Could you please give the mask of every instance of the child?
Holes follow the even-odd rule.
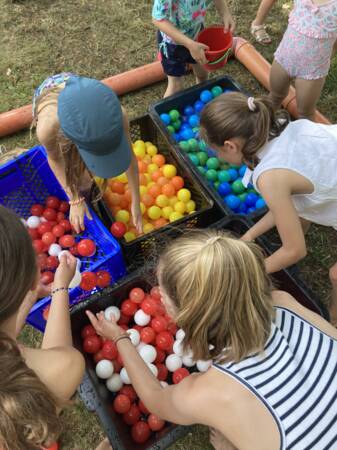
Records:
[[[269,208],[269,212],[244,235],[243,239],[252,240],[276,226],[282,242],[282,247],[266,259],[266,269],[269,274],[296,263],[306,255],[306,247],[304,233],[310,222],[337,228],[337,125],[323,125],[304,120],[299,120],[288,124],[279,118],[283,113],[274,114],[269,98],[248,98],[240,93],[230,93],[219,97],[206,105],[201,115],[201,133],[207,141],[229,164],[238,164],[246,163],[252,171],[252,181],[255,188],[261,193]],[[329,272],[337,293],[337,264]],[[337,294],[331,310],[333,318],[337,319]]]
[[[100,312],[95,316],[88,310],[87,314],[99,335],[114,340],[133,386],[149,411],[167,421],[184,425],[203,424],[219,431],[212,434],[212,443],[216,450],[241,450],[332,449],[337,439],[337,409],[335,399],[337,388],[337,331],[321,317],[301,306],[288,293],[274,290],[266,272],[262,252],[256,245],[228,237],[225,233],[209,229],[192,231],[172,242],[160,258],[157,273],[160,289],[166,309],[185,334],[182,344],[183,352],[192,354],[192,360],[208,360],[210,367],[206,372],[185,377],[179,384],[163,388],[139,355],[128,334],[113,321],[108,322]]]
[[[132,197],[132,205],[131,209],[133,220],[138,231],[142,232],[142,216],[140,208],[138,167],[136,158],[132,150],[128,119],[126,113],[122,109],[115,93],[108,87],[96,80],[77,76],[69,73],[61,73],[45,80],[35,92],[33,102],[33,114],[37,127],[37,136],[40,143],[46,148],[49,164],[62,186],[66,191],[70,199],[70,221],[77,233],[84,229],[84,215],[90,218],[85,200],[81,193],[89,189],[92,181],[91,173],[105,179],[116,176],[126,171]]]
[[[335,43],[337,39],[337,0],[295,0],[295,6],[290,14],[288,27],[279,46],[276,51],[270,74],[270,95],[275,109],[277,110],[288,93],[291,79],[295,80],[297,108],[300,117],[313,120],[316,105],[321,93],[330,65],[332,54],[335,50]]]
[[[153,24],[159,29],[158,34],[158,43],[163,69],[168,78],[168,85],[164,97],[166,97],[180,91],[183,87],[182,77],[186,74],[187,65],[191,64],[198,83],[206,80],[208,76],[206,69],[201,66],[207,63],[205,52],[208,48],[206,45],[196,42],[195,40],[199,32],[203,29],[205,17],[209,1],[205,0],[155,0],[152,12]],[[224,24],[225,31],[229,30],[233,32],[235,26],[227,5],[226,0],[214,0],[216,8]]]

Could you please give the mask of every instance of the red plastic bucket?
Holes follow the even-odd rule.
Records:
[[[231,53],[231,49],[233,44],[233,37],[231,32],[224,32],[223,24],[206,28],[201,31],[197,37],[197,42],[202,43],[208,46],[210,50],[205,51],[205,54],[208,61],[209,62],[203,66],[209,71],[212,71],[222,67],[225,65]]]

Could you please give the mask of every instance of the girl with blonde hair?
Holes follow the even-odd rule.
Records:
[[[212,427],[211,441],[217,450],[272,450],[327,449],[337,442],[337,407],[335,400],[337,388],[337,331],[321,317],[301,306],[288,293],[275,290],[266,272],[263,253],[255,244],[232,238],[223,232],[212,230],[198,230],[173,241],[160,258],[157,274],[162,297],[168,312],[185,333],[183,351],[192,351],[194,359],[211,360],[212,366],[204,373],[188,376],[177,385],[162,387],[137,352],[128,335],[112,320],[107,322],[102,311],[95,316],[88,310],[87,315],[99,335],[115,341],[131,381],[139,396],[151,412],[168,421],[184,425],[200,423]]]

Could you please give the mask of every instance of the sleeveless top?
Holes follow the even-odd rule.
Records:
[[[292,195],[292,200],[299,216],[312,222],[323,225],[331,226],[337,230],[337,125],[325,125],[312,122],[305,119],[290,122],[281,135],[266,144],[258,154],[260,161],[254,170],[252,176],[252,181],[256,190],[258,178],[263,172],[274,169],[288,169],[298,173],[309,180],[315,188],[311,194],[300,194]]]
[[[271,331],[263,352],[255,353],[236,363],[214,364],[213,367],[231,376],[253,393],[268,409],[278,426],[281,441],[280,450],[337,450],[337,340],[330,337],[292,311],[285,308],[275,307],[276,313],[275,319],[272,324]]]

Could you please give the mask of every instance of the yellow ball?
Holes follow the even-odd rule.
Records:
[[[196,212],[197,211],[190,211],[189,214],[192,214]]]
[[[179,190],[177,196],[179,200],[184,202],[187,203],[191,198],[191,194],[189,190],[185,188],[183,188]]]
[[[136,239],[136,237],[135,233],[128,231],[124,234],[124,238],[127,242],[134,241],[132,240]]]
[[[182,218],[183,216],[184,215],[176,211],[175,211],[171,213],[169,217],[169,221],[172,222],[176,221]]]
[[[152,145],[151,145],[146,148],[146,150],[147,154],[151,156],[152,157],[158,153],[158,150],[156,146]]]
[[[154,163],[152,163],[148,165],[148,169],[147,170],[148,174],[150,174],[150,175],[154,172],[159,169],[158,165]]]
[[[116,213],[115,217],[116,221],[118,221],[122,222],[126,224],[129,222],[130,218],[130,213],[126,210],[120,210]]]
[[[148,164],[150,164],[152,161],[151,156],[147,154],[143,157],[143,161],[147,163]]]
[[[150,219],[155,220],[159,219],[160,218],[162,213],[161,209],[157,206],[153,205],[155,206],[151,206],[148,210],[148,215]]]
[[[179,201],[175,203],[174,208],[175,211],[180,213],[183,214],[186,212],[186,204],[184,202],[180,201]]]
[[[175,166],[171,164],[165,164],[163,167],[163,173],[164,177],[169,178],[169,179],[175,177],[177,173],[177,170]]]
[[[155,228],[153,224],[149,223],[146,223],[143,227],[143,232],[146,234],[152,232],[154,229]]]
[[[100,189],[103,187],[103,184],[105,180],[102,178],[98,177],[94,177],[94,180],[97,185]]]
[[[133,147],[133,151],[136,156],[140,158],[144,158],[146,154],[145,145],[143,146],[145,147],[138,145],[137,147],[134,143]]]
[[[154,181],[150,181],[149,183],[148,181],[147,188],[149,188],[156,183]]]
[[[186,204],[186,208],[187,212],[194,212],[196,209],[196,204],[193,200],[189,200]]]
[[[175,203],[179,200],[178,199],[176,196],[172,196],[174,197],[169,198],[169,205],[173,207],[174,207]]]
[[[157,196],[155,204],[161,208],[165,207],[169,205],[169,200],[167,196],[163,194],[161,194]]]
[[[146,208],[143,202],[140,202],[140,208],[142,215],[146,212]]]
[[[162,215],[165,219],[169,219],[170,215],[174,210],[173,210],[172,206],[167,206],[162,209]]]
[[[146,149],[150,146],[154,145],[152,142],[148,141],[146,141],[145,144]]]
[[[148,185],[152,180],[150,175],[147,173],[144,174],[146,179],[147,179],[147,180]]]
[[[116,181],[117,180],[125,184],[128,183],[128,179],[126,173],[123,173],[119,175],[116,177]]]
[[[140,185],[139,190],[141,196],[147,193],[148,189],[148,187],[146,186]]]
[[[145,142],[142,140],[136,140],[133,144],[133,146],[137,147],[142,148],[145,150],[146,148]]]

